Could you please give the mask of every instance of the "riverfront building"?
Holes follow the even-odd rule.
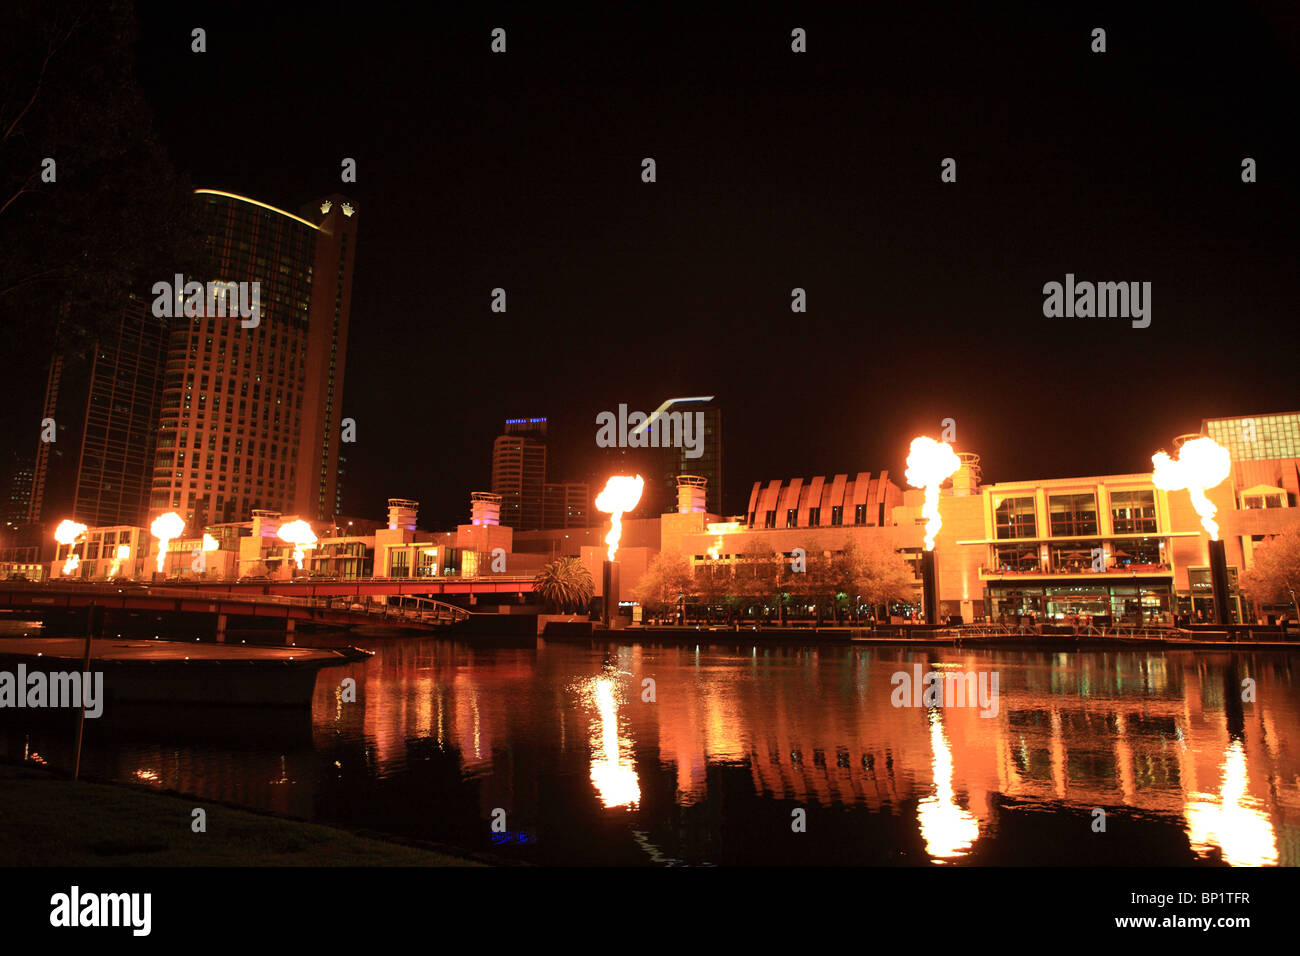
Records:
[[[1186,491],[1166,492],[1153,486],[1150,473],[1037,479],[983,484],[979,456],[961,452],[962,466],[940,492],[941,527],[934,547],[941,616],[958,615],[964,620],[1062,619],[1085,614],[1097,622],[1172,622],[1176,615],[1212,616],[1207,536]],[[737,563],[753,555],[831,554],[852,542],[865,549],[888,548],[915,562],[924,548],[923,492],[900,487],[886,471],[755,482],[745,515],[726,517],[708,512],[704,478],[683,475],[675,512],[623,518],[619,600],[630,603],[639,578],[657,553],[679,554],[694,568]],[[577,556],[588,567],[599,594],[606,525],[524,531],[508,526],[500,497],[476,491],[471,502],[471,521],[451,531],[426,531],[417,527],[418,501],[390,499],[387,528],[315,527],[322,541],[309,552],[300,571],[291,566],[291,548],[274,536],[280,524],[299,516],[260,511],[253,521],[213,526],[209,530],[237,559],[209,561],[207,574],[352,577],[497,576],[518,581],[558,556]],[[1208,492],[1226,546],[1233,608],[1239,620],[1251,614],[1237,589],[1237,575],[1251,566],[1257,544],[1300,523],[1300,454],[1289,429],[1298,416],[1278,415],[1252,419],[1273,424],[1260,446],[1232,447],[1232,476]],[[1204,433],[1223,435],[1246,420],[1216,419],[1203,423]],[[100,575],[107,554],[84,562],[82,576]],[[58,577],[66,546],[49,572]],[[912,603],[919,604],[920,577],[916,578]]]
[[[202,281],[260,283],[260,315],[256,325],[245,327],[240,317],[205,315],[174,319],[169,339],[149,515],[175,510],[191,527],[245,520],[257,509],[294,512],[316,522],[331,520],[338,511],[337,478],[343,384],[357,228],[356,209],[342,196],[333,196],[293,214],[243,196],[207,189],[195,191],[207,217],[209,274]]]

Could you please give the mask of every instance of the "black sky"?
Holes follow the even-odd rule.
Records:
[[[954,13],[938,7],[844,13],[790,6],[783,12],[705,17],[688,7],[572,14],[552,6],[412,9],[324,3],[292,7],[142,4],[139,74],[174,162],[198,184],[243,193],[291,210],[329,191],[355,195],[361,216],[343,413],[359,423],[346,483],[345,509],[376,517],[390,494],[420,498],[428,527],[466,520],[468,492],[488,486],[490,444],[506,416],[549,416],[557,433],[562,472],[583,473],[594,450],[595,413],[624,403],[648,411],[669,395],[714,394],[723,411],[727,512],[742,511],[752,480],[890,468],[900,481],[908,439],[955,418],[958,449],[981,453],[986,480],[1143,471],[1153,451],[1210,416],[1296,409],[1297,147],[1297,18],[1282,5],[1127,11],[1125,5]],[[1070,272],[1082,279],[1152,282],[1153,324],[1137,330],[1121,319],[1044,319],[1042,286]],[[338,182],[343,157],[357,158],[357,185]],[[489,291],[507,289],[508,314],[489,312]],[[807,29],[809,53],[790,52],[790,29]],[[808,314],[790,313],[792,287],[807,289]],[[489,31],[507,29],[508,53],[489,52]],[[190,53],[192,27],[207,29],[208,53]],[[1090,53],[1090,30],[1105,27],[1109,52]],[[957,159],[958,183],[940,183],[940,160]],[[1259,182],[1241,183],[1242,157],[1257,159]],[[640,161],[655,157],[659,182],[641,183]]]

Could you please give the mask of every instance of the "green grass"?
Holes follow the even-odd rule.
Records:
[[[432,850],[375,839],[324,826],[268,816],[196,800],[188,800],[131,787],[72,781],[27,767],[0,765],[0,865],[29,866],[476,866],[482,864]],[[206,833],[192,833],[192,810],[200,806],[207,812]]]

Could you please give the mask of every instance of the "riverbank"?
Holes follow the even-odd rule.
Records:
[[[1144,632],[1096,634],[1075,634],[1067,629],[1045,629],[1038,633],[997,633],[976,628],[908,626],[877,629],[841,626],[801,627],[750,627],[636,626],[621,628],[549,629],[542,639],[548,642],[673,643],[710,646],[825,645],[898,645],[1008,648],[1049,651],[1122,648],[1162,649],[1266,650],[1300,651],[1300,643],[1295,632],[1263,631],[1251,637],[1210,630],[1151,629]]]
[[[400,843],[325,826],[297,821],[124,785],[72,781],[27,765],[0,764],[0,866],[482,866],[483,862],[424,847]],[[198,806],[206,811],[206,833],[192,832],[192,811]]]

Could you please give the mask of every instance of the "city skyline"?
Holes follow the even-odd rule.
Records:
[[[1251,55],[1192,71],[1181,56],[1200,42],[1199,25],[1107,11],[1110,50],[1091,53],[1086,23],[1052,11],[978,22],[954,15],[938,26],[904,13],[808,19],[809,54],[791,54],[788,24],[758,18],[741,25],[702,19],[684,36],[656,19],[634,34],[619,13],[562,25],[517,18],[505,55],[490,52],[489,22],[464,11],[448,21],[432,67],[419,52],[422,37],[396,35],[362,14],[350,25],[348,45],[357,55],[387,48],[381,72],[358,71],[371,55],[322,60],[289,72],[277,46],[328,50],[340,43],[326,24],[268,9],[255,33],[236,33],[237,14],[205,11],[213,53],[190,51],[188,14],[150,6],[140,9],[137,72],[168,155],[196,183],[294,210],[305,195],[351,194],[366,224],[356,267],[348,383],[338,416],[356,421],[341,511],[366,514],[389,493],[427,500],[450,525],[468,492],[490,486],[485,456],[457,474],[440,467],[441,448],[480,448],[481,436],[520,411],[552,420],[560,456],[580,474],[594,469],[596,416],[622,403],[650,410],[672,395],[713,394],[728,416],[722,511],[741,511],[750,482],[783,474],[902,469],[902,443],[955,422],[955,447],[983,455],[990,477],[1141,470],[1149,453],[1206,418],[1286,407],[1287,349],[1264,347],[1294,315],[1286,264],[1296,258],[1297,184],[1282,172],[1297,132],[1250,91],[1272,87],[1293,52],[1263,10],[1223,27]],[[1095,281],[1151,282],[1149,328],[1107,318],[1045,318],[1043,287],[1068,275]],[[36,370],[48,354],[21,341],[5,360],[22,396],[2,413],[8,441],[37,434]],[[260,160],[206,148],[190,135],[192,115],[234,111],[259,132]],[[982,93],[958,92],[913,66],[902,51],[917,48],[988,74]],[[450,401],[430,401],[421,384],[434,366]],[[856,77],[863,50],[873,54],[866,87]],[[657,159],[657,181],[641,181],[642,158]],[[1243,156],[1258,163],[1258,181],[1242,182]],[[680,70],[698,77],[701,93],[687,97]],[[341,163],[357,163],[356,183],[340,183]],[[944,158],[957,160],[956,182],[941,180]],[[792,312],[793,289],[804,290],[807,312]],[[505,290],[505,313],[493,313],[494,289]],[[262,82],[273,82],[286,96],[262,97]],[[601,116],[599,138],[588,132],[586,117]],[[514,136],[532,145],[513,159]]]
[[[1227,0],[1179,9],[1122,4],[819,6],[255,4],[228,0],[14,0],[0,8],[0,379],[0,863],[19,877],[2,919],[17,934],[91,927],[171,942],[262,933],[372,944],[388,929],[500,923],[501,898],[534,938],[559,938],[549,896],[459,888],[461,866],[499,868],[607,902],[611,872],[689,869],[739,890],[772,866],[817,885],[816,916],[880,902],[904,946],[938,918],[977,931],[997,912],[1027,940],[1151,929],[1263,929],[1288,898],[1276,880],[1300,869],[1300,380],[1296,357],[1300,126],[1300,4]]]

